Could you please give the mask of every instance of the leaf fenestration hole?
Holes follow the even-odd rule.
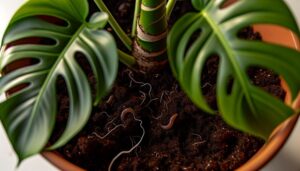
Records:
[[[260,34],[262,38],[261,39],[263,42],[271,44],[280,45],[288,48],[297,49],[300,47],[300,42],[298,37],[296,33],[290,29],[286,27],[272,24],[254,24],[252,27],[255,33],[259,33]]]
[[[201,36],[201,31],[202,33],[201,29],[198,29],[191,35],[186,47],[185,51],[184,55],[185,54],[184,56],[187,56],[187,54],[190,49],[198,38]]]
[[[210,56],[205,63],[202,74],[201,75],[201,88],[203,93],[205,93],[204,95],[208,103],[211,108],[217,110],[216,93],[216,85],[218,72],[219,64],[220,59],[218,55],[214,54]]]
[[[62,19],[56,17],[44,15],[39,15],[38,18],[43,20],[49,23],[56,25],[65,27],[69,26],[69,23],[66,21]]]
[[[75,54],[75,59],[80,66],[83,70],[88,79],[91,89],[93,98],[95,97],[96,91],[97,82],[93,71],[89,61],[88,60],[85,55],[81,52],[77,51]]]
[[[220,7],[220,9],[223,9],[228,7],[238,2],[240,0],[228,0],[224,2]]]
[[[56,92],[57,106],[56,121],[55,126],[53,132],[56,132],[52,134],[50,138],[50,144],[56,142],[61,136],[66,128],[67,123],[68,121],[70,109],[70,100],[66,83],[63,77],[62,76],[58,76],[56,83]]]
[[[30,83],[22,83],[24,84],[20,84],[12,88],[7,91],[6,92],[7,95],[10,96],[26,88],[30,86]]]
[[[50,38],[42,37],[27,37],[29,38],[25,38],[14,41],[7,44],[5,50],[10,48],[11,47],[21,45],[28,45],[26,44],[35,45],[45,45],[52,46],[56,44],[57,43],[56,40]]]
[[[253,28],[254,27],[249,26],[247,27],[246,27],[240,30],[237,34],[237,35],[240,39],[247,40],[256,40],[261,41],[262,39],[262,37],[260,33],[255,31]]]
[[[262,68],[263,67],[252,66],[247,69],[247,73],[253,85],[259,87],[266,92],[273,95],[278,98],[283,100],[285,97],[286,93],[281,86],[281,82],[280,78],[277,74],[272,71],[268,69]]]
[[[23,68],[34,65],[38,64],[40,61],[38,59],[34,58],[27,57],[29,58],[25,58],[12,62],[4,67],[3,72],[3,74],[8,74],[18,69]]]

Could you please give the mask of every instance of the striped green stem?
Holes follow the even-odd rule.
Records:
[[[133,45],[133,54],[136,58],[138,64],[142,70],[147,71],[155,71],[162,67],[167,63],[166,44],[167,30],[168,26],[167,21],[167,12],[166,8],[167,0],[142,0],[140,8],[140,14],[137,26],[137,33],[136,40]]]

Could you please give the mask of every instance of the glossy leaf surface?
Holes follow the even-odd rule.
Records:
[[[118,61],[116,45],[111,34],[101,29],[106,25],[108,17],[105,13],[97,13],[91,17],[90,21],[86,22],[88,11],[88,6],[87,1],[79,0],[29,0],[15,13],[6,31],[2,44],[0,66],[1,71],[6,74],[0,78],[0,92],[14,91],[5,101],[0,104],[0,117],[12,144],[19,157],[20,161],[43,150],[48,142],[54,128],[58,107],[57,89],[56,84],[59,77],[63,78],[68,90],[69,99],[69,112],[68,121],[64,131],[60,138],[47,149],[54,149],[63,145],[81,130],[89,118],[93,104],[97,104],[105,94],[111,87],[117,74]],[[92,98],[91,89],[87,76],[76,59],[78,53],[82,53],[89,63],[97,82],[95,99]],[[7,71],[13,63],[15,65],[21,61],[25,62],[34,61],[29,65]]]
[[[232,5],[225,8],[222,8],[226,0],[213,0],[209,1],[201,0],[193,0],[194,7],[200,12],[189,13],[184,16],[175,24],[170,33],[168,39],[168,50],[169,60],[173,71],[180,83],[183,89],[196,105],[205,111],[211,113],[215,113],[206,102],[201,87],[201,75],[203,71],[205,62],[213,55],[217,54],[220,58],[216,89],[217,93],[217,100],[218,108],[226,122],[236,128],[266,139],[274,128],[288,117],[292,115],[294,111],[279,100],[261,89],[253,85],[247,73],[248,67],[260,67],[270,69],[283,77],[290,87],[293,99],[297,96],[300,88],[300,79],[299,75],[300,61],[300,54],[296,50],[281,46],[264,42],[249,40],[244,40],[238,37],[238,32],[247,27],[256,24],[267,24],[278,25],[289,29],[299,36],[299,29],[291,13],[283,0],[240,0]],[[229,83],[232,83],[232,91],[228,92]],[[200,31],[200,35],[195,38],[194,34]]]

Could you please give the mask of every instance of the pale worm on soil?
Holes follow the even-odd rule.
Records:
[[[178,114],[176,113],[173,115],[172,116],[169,121],[167,125],[160,125],[161,128],[167,130],[171,129],[173,126],[175,121],[178,116]]]

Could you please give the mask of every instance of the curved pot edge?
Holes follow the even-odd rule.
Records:
[[[272,160],[284,145],[286,141],[287,141],[289,136],[292,132],[297,123],[299,118],[299,114],[295,114],[284,122],[277,128],[276,129],[270,138],[262,148],[249,160],[243,165],[236,170],[238,171],[253,170],[259,170],[263,168],[270,160]]]
[[[62,157],[59,153],[55,152],[43,152],[40,154],[52,164],[60,170],[65,171],[85,171],[85,170],[74,164]]]

